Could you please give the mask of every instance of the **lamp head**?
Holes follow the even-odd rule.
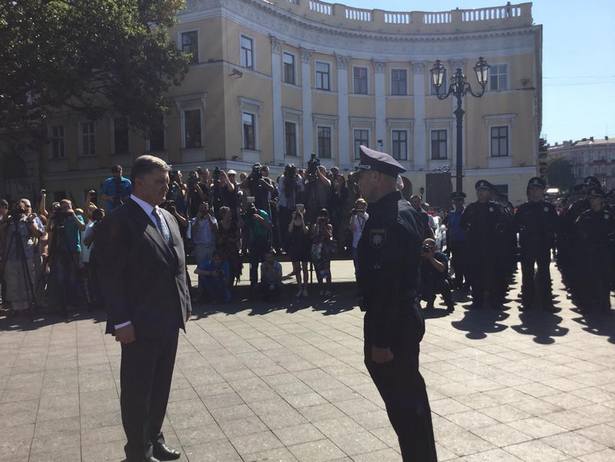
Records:
[[[484,59],[483,57],[479,57],[478,61],[474,67],[474,71],[475,71],[478,83],[483,87],[487,86],[489,75],[489,69],[490,67]]]

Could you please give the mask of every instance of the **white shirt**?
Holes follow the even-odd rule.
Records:
[[[351,216],[351,229],[353,238],[352,239],[352,247],[357,248],[366,222],[369,217],[368,213],[366,212],[360,214],[358,213]]]

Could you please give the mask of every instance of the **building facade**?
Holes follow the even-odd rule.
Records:
[[[586,177],[591,176],[595,176],[606,190],[610,190],[615,188],[615,140],[605,136],[603,139],[591,137],[575,141],[565,141],[561,144],[557,143],[548,147],[548,161],[563,159],[567,160],[570,164],[575,178],[575,184],[581,184]]]
[[[111,164],[131,165],[132,159],[144,152],[157,152],[181,171],[216,166],[248,172],[254,162],[268,163],[275,175],[287,162],[304,167],[313,153],[327,166],[337,165],[344,171],[352,170],[357,161],[360,143],[391,153],[409,170],[407,174],[416,192],[425,187],[428,174],[449,171],[454,175],[456,137],[453,99],[437,100],[429,72],[436,58],[447,67],[447,78],[460,67],[477,89],[473,68],[480,55],[491,65],[489,82],[483,98],[464,98],[463,144],[464,188],[472,199],[474,182],[483,177],[497,185],[516,204],[524,199],[527,180],[536,174],[538,139],[541,128],[541,97],[542,27],[533,24],[530,3],[472,10],[459,10],[431,13],[366,10],[312,0],[191,0],[179,15],[173,34],[178,46],[192,56],[192,65],[184,81],[170,93],[175,105],[148,137],[130,130],[126,120],[111,114],[94,122],[66,113],[49,123],[50,144],[43,176],[47,188],[58,196],[68,191],[77,199],[108,174]]]

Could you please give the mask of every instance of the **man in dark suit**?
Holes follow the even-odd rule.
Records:
[[[181,453],[166,446],[161,430],[169,396],[180,327],[185,330],[185,324],[191,313],[190,297],[186,281],[185,254],[178,224],[171,214],[159,207],[164,200],[168,189],[170,168],[163,160],[153,156],[145,155],[136,159],[131,172],[133,193],[127,201],[104,220],[97,240],[98,270],[108,316],[107,329],[121,344],[121,402],[122,420],[127,439],[125,449],[128,462],[154,462],[179,458]]]

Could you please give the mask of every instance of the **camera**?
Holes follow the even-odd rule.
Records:
[[[319,157],[318,159],[315,154],[312,154],[307,166],[307,173],[308,177],[313,178],[316,176],[318,167],[321,165]]]
[[[221,169],[220,171],[219,167],[215,167],[213,171],[213,177],[214,181],[219,181],[220,179],[221,173]]]
[[[261,169],[261,165],[257,163],[253,165],[252,170],[250,176],[255,180],[260,180],[262,177]]]

